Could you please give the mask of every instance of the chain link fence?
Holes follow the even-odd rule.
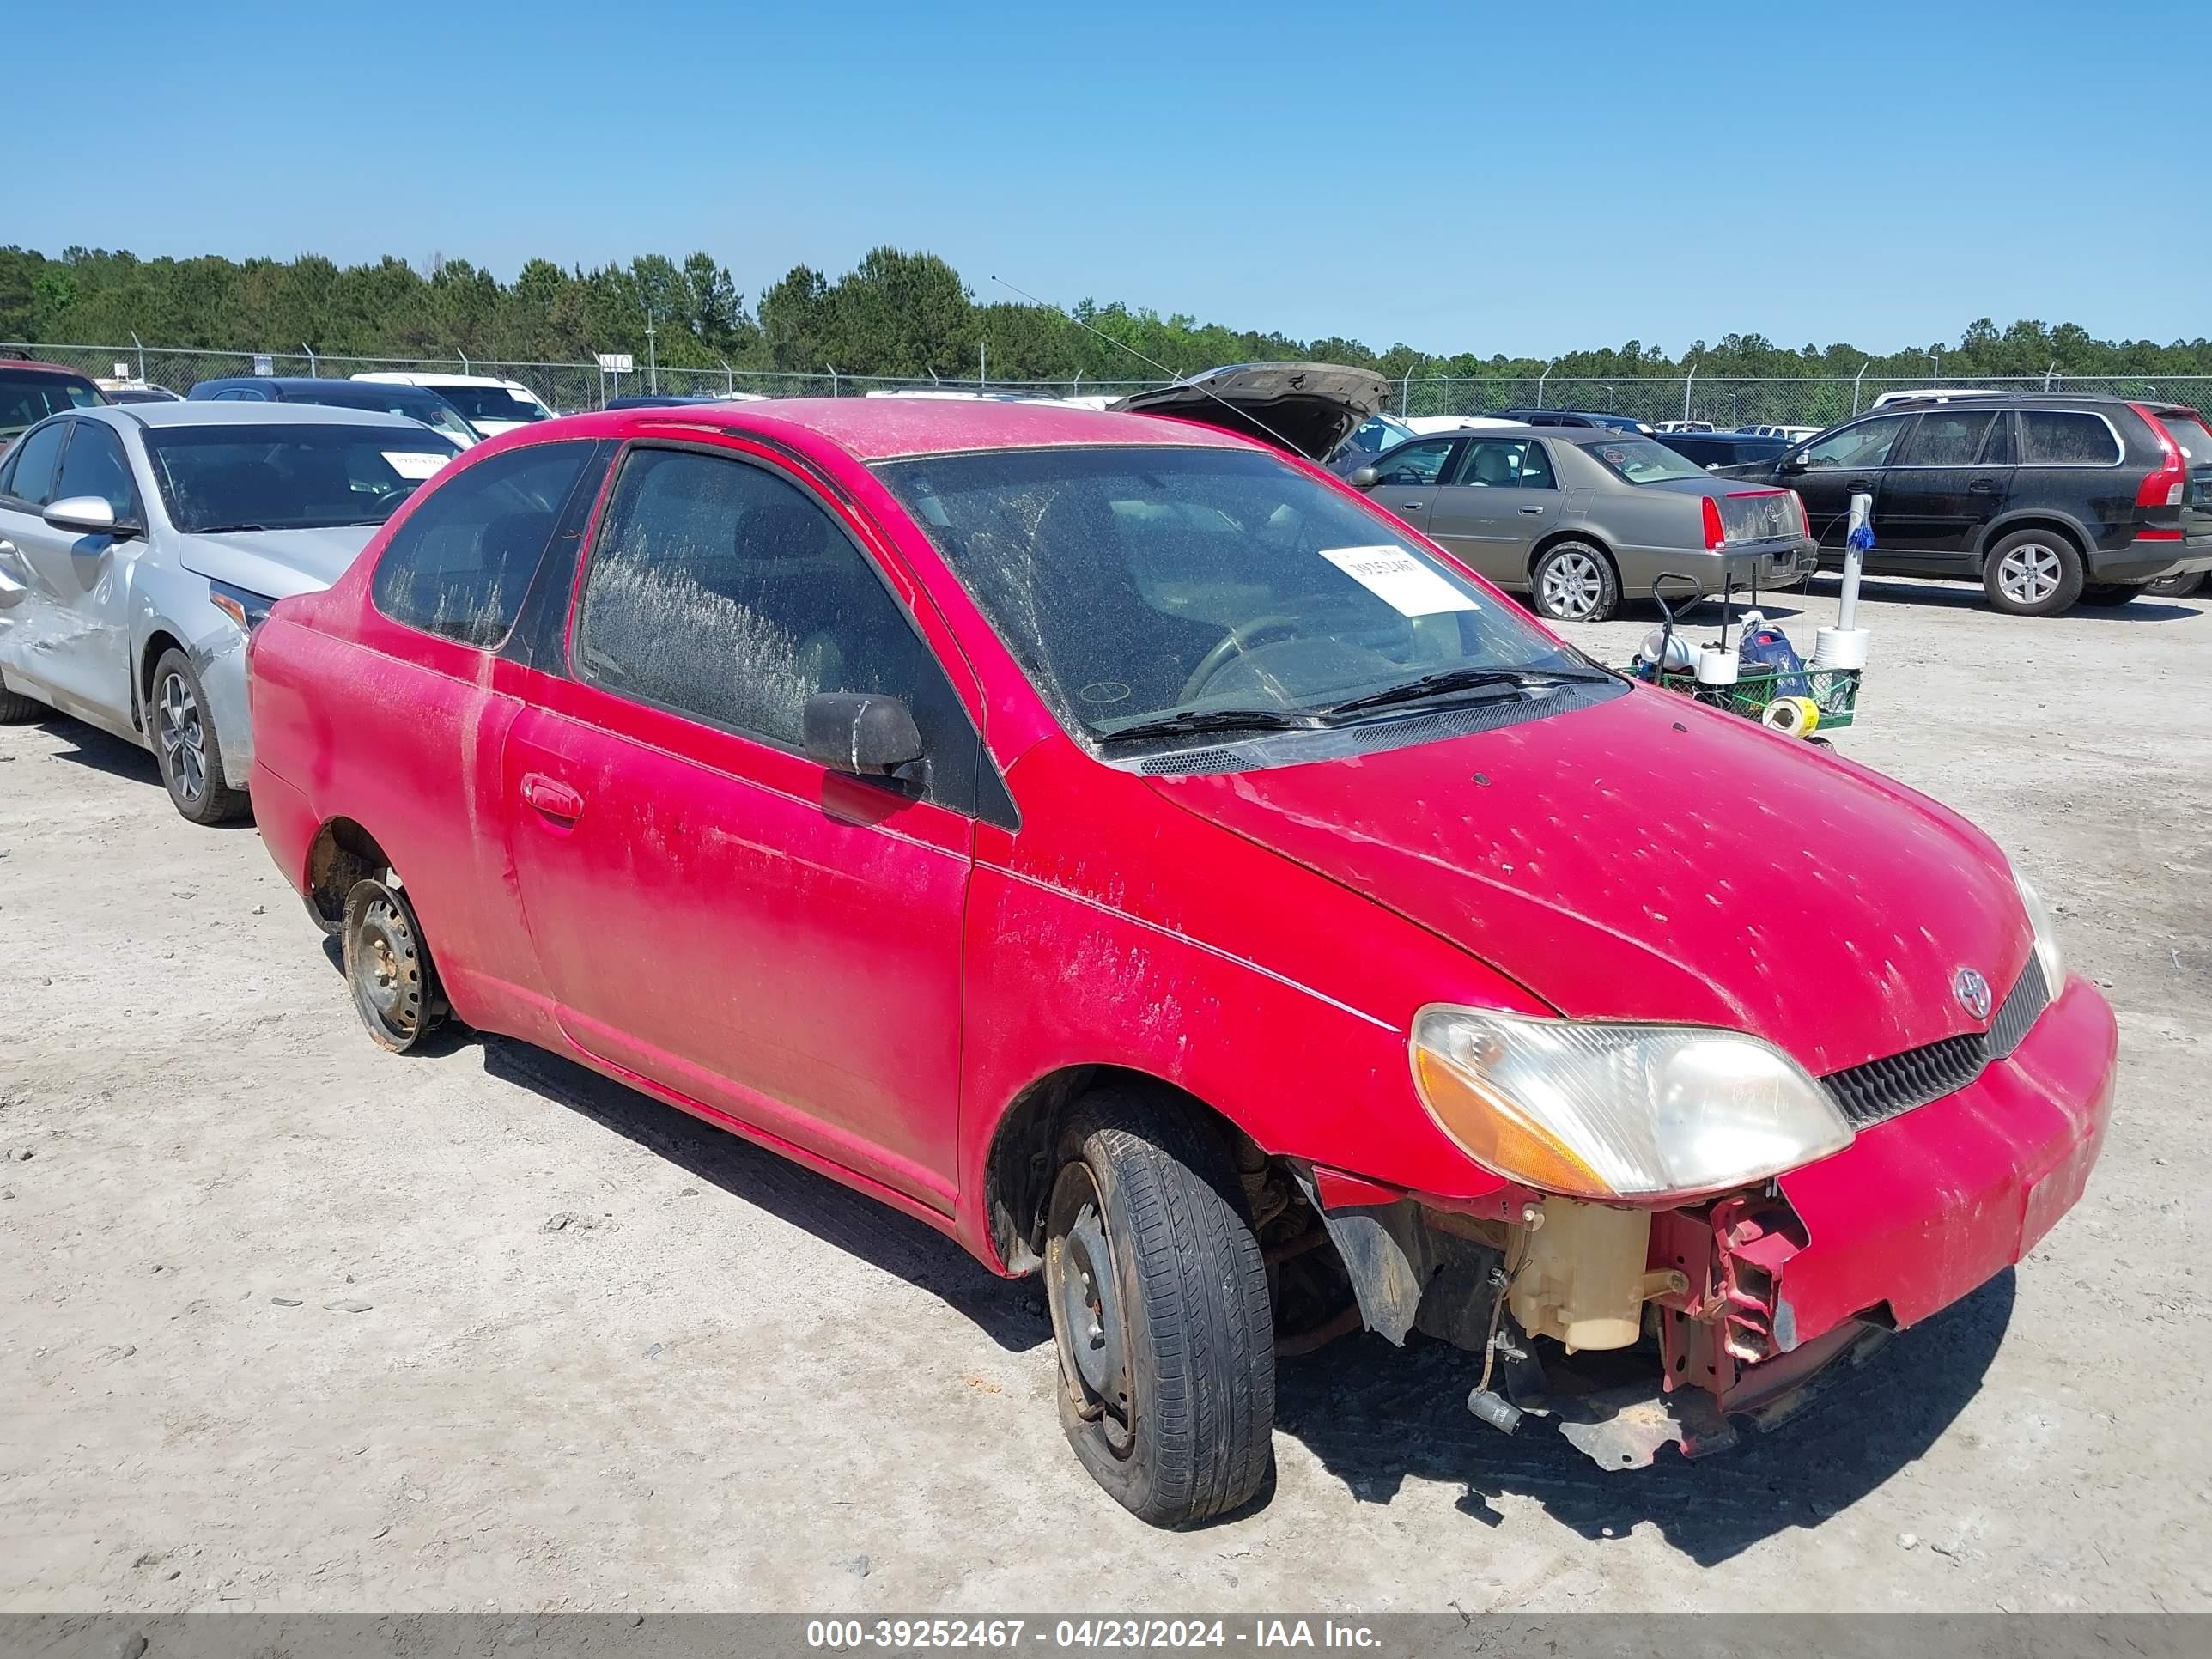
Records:
[[[23,354],[76,368],[96,379],[165,386],[181,394],[200,380],[238,375],[351,375],[375,372],[479,374],[522,381],[557,412],[597,409],[612,397],[644,394],[769,397],[857,396],[887,391],[988,392],[1039,397],[1117,397],[1163,381],[1153,380],[963,380],[737,368],[658,366],[612,373],[593,363],[491,361],[454,356],[434,359],[332,356],[300,351],[261,353],[137,345],[26,344]],[[1525,379],[1406,376],[1394,381],[1393,406],[1401,416],[1478,416],[1526,407],[1569,408],[1629,416],[1645,422],[1703,421],[1722,428],[1769,425],[1824,428],[1869,408],[1883,393],[1928,387],[1929,377],[1758,378],[1691,374],[1598,380],[1546,375]],[[2055,374],[2016,377],[1942,377],[1938,385],[1969,390],[2096,393],[2185,404],[2212,412],[2212,376],[2075,377]]]

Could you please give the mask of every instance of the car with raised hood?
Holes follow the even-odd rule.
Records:
[[[354,381],[372,384],[404,385],[429,388],[453,406],[477,432],[488,437],[553,417],[553,411],[523,382],[495,377],[429,372],[375,371],[358,373],[350,377]]]
[[[296,403],[374,410],[416,420],[446,436],[458,447],[467,448],[484,435],[470,424],[454,406],[434,391],[409,385],[310,376],[307,377],[226,377],[198,382],[188,393],[189,401]]]
[[[340,950],[351,998],[376,1042],[419,1052],[441,1017],[549,1048],[852,1186],[950,1236],[997,1273],[1042,1274],[1059,1358],[1058,1413],[1077,1457],[1114,1498],[1151,1522],[1195,1522],[1251,1500],[1269,1471],[1278,1356],[1364,1327],[1400,1343],[1414,1329],[1497,1357],[1472,1407],[1499,1427],[1542,1412],[1607,1468],[1723,1444],[1736,1416],[1785,1412],[1822,1370],[1929,1316],[2021,1260],[2081,1194],[2111,1110],[2117,1028],[2097,988],[2065,971],[2045,907],[1987,836],[1944,807],[1849,761],[1602,669],[1408,526],[1282,445],[1325,454],[1346,430],[1256,385],[1248,402],[1170,401],[1178,419],[994,402],[850,398],[575,416],[478,446],[408,503],[331,588],[280,601],[252,639],[253,800],[268,851]],[[1567,1380],[1610,1361],[1628,1377],[1593,1394]]]
[[[1842,564],[1854,496],[1870,498],[1872,546],[1863,556],[1869,574],[1979,581],[1992,608],[2013,615],[2045,617],[2081,605],[2117,606],[2152,591],[2152,585],[2212,571],[2212,427],[2195,407],[2105,395],[2026,393],[1928,393],[1902,399],[1787,448],[1771,460],[1723,468],[1718,475],[1799,491],[1826,565]]]
[[[1528,595],[1532,608],[1553,621],[1597,621],[1613,617],[1625,600],[1650,597],[1664,578],[1679,577],[1707,595],[1729,586],[1771,589],[1796,585],[1814,573],[1816,555],[1802,504],[1788,488],[1723,480],[1670,446],[1691,440],[1648,437],[1605,427],[1522,427],[1437,434],[1402,444],[1347,475],[1349,481],[1493,583]]]
[[[51,708],[152,750],[176,810],[195,823],[216,823],[244,811],[252,749],[245,683],[247,640],[278,599],[320,587],[339,575],[397,506],[458,452],[453,442],[414,421],[376,412],[299,404],[181,401],[70,410],[33,426],[0,462],[0,720],[30,719]]]

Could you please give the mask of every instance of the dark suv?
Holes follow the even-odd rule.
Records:
[[[1840,565],[1853,494],[1872,494],[1874,543],[1865,567],[1871,574],[1980,580],[1993,607],[2014,615],[2053,616],[2078,603],[2118,605],[2162,579],[2212,568],[2212,427],[2191,407],[2101,397],[2019,393],[1894,404],[1792,447],[1773,462],[1720,468],[1724,475],[1769,481],[1799,491],[1826,568]]]

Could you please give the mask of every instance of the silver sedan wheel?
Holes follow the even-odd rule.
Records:
[[[2008,550],[1999,563],[1997,574],[2000,587],[2008,599],[2021,605],[2034,605],[2047,600],[2059,587],[2063,567],[2058,552],[2042,544],[2027,543]]]
[[[205,735],[201,711],[191,687],[181,675],[173,672],[163,677],[156,695],[156,731],[165,765],[181,798],[188,803],[197,803],[205,792],[208,769]]]
[[[1540,592],[1543,611],[1551,617],[1573,620],[1587,619],[1600,605],[1604,588],[1604,574],[1590,555],[1571,550],[1549,560],[1543,573]]]

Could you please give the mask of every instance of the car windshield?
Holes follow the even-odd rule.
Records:
[[[49,372],[14,369],[0,364],[0,440],[11,439],[47,416],[73,407],[95,406],[104,402],[102,395],[90,380]]]
[[[146,434],[146,449],[171,520],[180,531],[281,530],[380,524],[422,483],[458,452],[451,441],[427,429],[414,434],[395,426],[257,425],[157,428]]]
[[[549,411],[533,401],[501,386],[441,385],[430,388],[471,423],[483,422],[532,422],[548,418]]]
[[[985,452],[879,464],[878,473],[923,526],[1066,728],[1097,743],[1182,714],[1217,725],[1304,724],[1328,717],[1333,706],[1389,690],[1492,669],[1590,674],[1588,660],[1546,637],[1507,605],[1393,529],[1392,521],[1271,455],[1235,448],[1126,447]]]
[[[1588,452],[1621,479],[1632,484],[1703,477],[1704,468],[1656,440],[1638,436],[1607,439],[1583,446]]]

